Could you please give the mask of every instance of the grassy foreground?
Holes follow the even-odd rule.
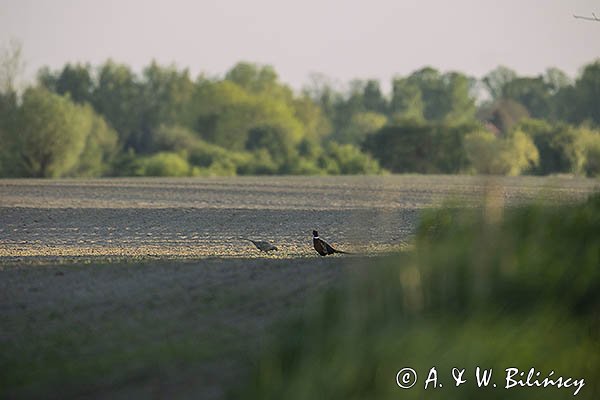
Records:
[[[253,377],[241,391],[232,392],[232,398],[271,399],[438,399],[487,398],[491,399],[570,398],[597,399],[600,394],[600,195],[594,195],[584,204],[555,206],[524,206],[506,210],[491,203],[480,208],[467,210],[450,207],[425,213],[418,231],[415,252],[382,260],[368,269],[361,269],[346,285],[329,291],[304,317],[294,319],[282,327],[278,342],[256,362]],[[477,386],[476,367],[493,371],[489,385]],[[401,389],[396,380],[408,387],[412,377],[397,373],[408,366],[419,375],[416,384],[411,389]],[[561,376],[570,387],[559,386],[536,387],[535,380],[542,384],[547,376],[555,380]],[[457,387],[455,378],[463,368],[465,382]],[[578,391],[573,382],[582,380],[584,385]],[[513,376],[509,368],[518,368],[517,375]],[[526,381],[532,367],[534,375]],[[430,371],[436,367],[437,377]]]

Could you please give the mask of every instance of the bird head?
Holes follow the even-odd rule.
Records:
[[[315,230],[313,230],[313,237],[318,237],[319,236],[317,231]]]

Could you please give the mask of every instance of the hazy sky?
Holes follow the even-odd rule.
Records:
[[[214,76],[223,74],[237,62],[243,60],[273,65],[283,81],[297,88],[307,83],[310,72],[318,72],[345,82],[353,78],[376,78],[387,84],[393,75],[405,75],[428,64],[444,71],[459,70],[479,78],[501,63],[523,74],[538,74],[553,65],[574,76],[582,65],[600,57],[600,23],[574,19],[572,14],[600,15],[600,0],[260,0],[175,0],[163,1],[139,0],[0,0],[0,41],[4,47],[9,37],[22,41],[28,76],[32,77],[40,66],[61,67],[67,62],[86,62],[97,65],[109,58],[128,64],[138,72],[153,59],[166,64],[174,62],[181,67],[188,67],[194,76],[202,71]]]

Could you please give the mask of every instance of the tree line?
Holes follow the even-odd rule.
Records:
[[[585,66],[575,80],[553,67],[538,77],[524,77],[505,67],[498,67],[479,80],[458,72],[443,73],[430,67],[393,79],[390,94],[384,94],[378,80],[356,80],[341,88],[325,77],[315,76],[299,94],[281,81],[272,66],[240,62],[221,77],[199,76],[193,79],[188,70],[151,63],[138,74],[129,67],[110,60],[96,67],[86,64],[67,64],[60,70],[40,69],[36,82],[18,93],[10,79],[1,79],[0,94],[0,177],[180,176],[264,174],[374,174],[387,172],[521,174],[571,173],[594,176],[600,174],[600,61]]]

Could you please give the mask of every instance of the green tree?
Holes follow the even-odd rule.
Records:
[[[477,125],[469,124],[462,124],[454,125],[426,122],[405,121],[400,125],[393,125],[385,126],[377,132],[368,136],[362,147],[376,158],[383,168],[399,173],[411,172],[418,173],[459,173],[466,167],[466,157],[463,144],[464,136],[475,129]]]
[[[191,114],[194,121],[193,129],[200,133],[201,137],[210,142],[220,145],[224,145],[230,148],[243,149],[247,138],[246,133],[249,123],[254,117],[251,112],[253,97],[238,85],[230,81],[223,81],[219,82],[203,82],[198,86],[193,98]]]
[[[349,123],[345,129],[334,137],[338,142],[356,145],[361,145],[367,136],[367,135],[377,131],[387,124],[387,117],[382,114],[374,112],[362,112],[353,114]]]
[[[379,82],[376,80],[368,80],[365,84],[363,91],[363,101],[364,109],[368,112],[372,112],[382,114],[386,114],[388,110],[388,106],[387,101],[383,95],[381,91]]]
[[[505,175],[518,175],[536,165],[539,161],[539,154],[533,142],[527,135],[520,131],[514,131],[508,138],[498,138],[493,133],[485,131],[479,131],[468,134],[465,138],[465,148],[467,156],[470,161],[473,171],[480,174]]]
[[[17,103],[17,98],[16,93],[0,93],[0,177],[15,175],[13,160],[14,149],[11,144],[11,135],[13,135],[16,130],[16,112],[18,108]]]
[[[581,146],[584,150],[585,160],[583,167],[583,171],[586,175],[594,177],[600,177],[600,131],[596,130],[596,131],[586,129],[580,136],[579,139],[581,142]]]
[[[194,92],[194,84],[190,79],[188,70],[179,71],[175,66],[163,67],[153,62],[143,70],[138,103],[140,110],[139,126],[137,127],[138,137],[135,147],[137,151],[147,152],[153,136],[161,125],[177,125],[183,123],[187,117],[188,108]]]
[[[150,153],[161,152],[175,152],[180,153],[192,149],[195,145],[201,141],[198,134],[184,127],[176,125],[162,125],[157,128],[149,143],[147,143],[148,150]]]
[[[335,119],[335,105],[341,101],[341,94],[335,90],[335,83],[329,78],[322,74],[314,73],[309,76],[310,83],[303,88],[303,94],[319,106],[322,111],[324,116],[329,122],[333,124]]]
[[[367,154],[361,152],[359,148],[349,144],[339,144],[332,141],[327,144],[324,156],[320,159],[320,163],[325,170],[330,173],[350,175],[355,174],[377,174],[383,172],[378,162]]]
[[[93,94],[92,104],[97,112],[104,116],[107,122],[118,132],[120,144],[125,149],[132,148],[137,150],[140,146],[141,133],[142,103],[142,88],[135,75],[128,66],[115,63],[109,60],[99,68],[97,87]]]
[[[245,62],[240,62],[227,72],[224,78],[233,82],[245,89],[249,91],[258,93],[266,91],[271,87],[277,85],[277,75],[274,69],[270,66],[260,66],[256,64]]]
[[[91,129],[92,121],[85,116],[82,108],[72,103],[66,98],[51,93],[44,89],[38,88],[30,88],[23,94],[23,101],[17,116],[17,129],[11,137],[12,145],[15,150],[14,161],[20,168],[24,176],[41,177],[59,177],[66,173],[76,166],[85,147],[87,136]]]
[[[588,143],[593,145],[593,140],[588,140],[591,131],[585,128],[578,128],[564,123],[554,124],[541,120],[524,120],[517,128],[531,137],[540,154],[540,163],[534,170],[537,174],[566,173],[583,174],[586,163],[586,148]]]
[[[185,158],[176,153],[166,152],[161,152],[148,156],[142,157],[137,161],[138,167],[136,174],[142,176],[165,176],[176,177],[191,176],[194,172],[193,170]]]
[[[147,152],[151,137],[161,125],[174,125],[187,123],[189,104],[194,91],[194,85],[187,70],[180,71],[174,66],[163,67],[153,62],[143,70],[141,77],[136,76],[127,66],[116,64],[109,60],[98,69],[97,77],[93,74],[89,65],[74,65],[68,64],[59,72],[53,73],[46,68],[41,70],[38,75],[39,82],[48,89],[61,95],[67,94],[77,103],[90,102],[98,112],[102,114],[119,133],[121,146],[133,148],[138,153]]]
[[[15,166],[13,161],[14,149],[11,144],[11,137],[16,130],[16,117],[18,106],[18,81],[24,67],[21,55],[22,51],[20,43],[12,39],[6,48],[0,49],[0,176],[12,176],[15,172]]]
[[[211,176],[215,175],[230,176],[236,175],[238,171],[242,172],[248,172],[247,166],[251,163],[252,159],[251,155],[247,153],[235,152],[229,151],[221,147],[202,141],[198,141],[193,147],[189,148],[189,161],[195,167],[200,168],[200,174]]]
[[[191,166],[190,173],[194,175],[213,176],[229,176],[236,175],[238,170],[243,171],[252,161],[252,156],[250,153],[229,151],[219,146],[208,143],[199,138],[198,134],[186,128],[179,126],[173,126],[161,125],[152,138],[152,142],[149,147],[152,153],[162,153],[177,154],[179,158],[186,159]],[[140,166],[133,165],[133,169],[139,174],[146,173],[138,167]],[[132,164],[136,163],[134,159]]]
[[[47,68],[41,69],[38,73],[38,82],[49,90],[58,94],[63,95],[68,94],[73,101],[77,103],[81,103],[92,102],[92,97],[96,88],[90,65],[85,65],[77,64],[75,65],[67,64],[60,73],[53,73]]]
[[[551,118],[551,95],[550,88],[541,76],[533,78],[519,77],[509,82],[504,86],[503,93],[505,98],[514,100],[526,107],[531,116],[535,118]]]
[[[556,120],[574,123],[580,123],[581,116],[580,112],[578,95],[574,85],[568,86],[561,89],[554,95],[552,100],[553,112]]]
[[[554,95],[563,89],[571,85],[572,85],[572,81],[565,72],[557,68],[547,68],[543,76],[543,80],[551,94]]]
[[[297,145],[305,135],[303,126],[295,115],[295,111],[288,103],[266,95],[250,93],[235,83],[226,80],[219,82],[208,82],[202,85],[197,92],[193,103],[197,130],[205,140],[231,150],[242,151],[246,148],[249,133],[251,129],[267,125],[276,128],[278,133],[284,136],[283,140],[288,142],[293,146]]]
[[[366,82],[361,80],[354,80],[350,82],[347,92],[343,94],[338,93],[334,98],[332,118],[333,128],[332,137],[336,138],[341,135],[343,136],[343,132],[347,129],[350,123],[352,116],[358,113],[367,111],[365,107],[363,95],[366,87]]]
[[[446,107],[446,103],[443,98],[442,77],[438,70],[430,67],[427,67],[414,72],[407,78],[408,82],[418,87],[420,92],[423,103],[423,114],[425,118],[430,121],[441,121],[448,111]]]
[[[96,114],[90,106],[86,105],[79,111],[83,117],[90,122],[90,128],[86,136],[85,144],[78,161],[74,168],[65,173],[70,176],[79,177],[83,176],[92,177],[106,176],[112,173],[113,164],[118,154],[118,135],[106,122],[103,118]]]
[[[426,67],[411,74],[407,79],[408,83],[414,85],[419,88],[424,107],[422,112],[426,120],[433,121],[442,121],[463,122],[471,120],[475,114],[475,102],[471,92],[471,81],[465,75],[455,72],[440,74],[437,70],[430,67]]]
[[[287,102],[291,101],[293,94],[290,88],[279,83],[278,76],[273,67],[268,65],[262,65],[245,62],[240,62],[227,72],[224,79],[233,82],[249,92],[255,94],[264,94],[277,99]]]
[[[513,70],[504,66],[499,66],[487,74],[482,80],[482,82],[486,88],[492,100],[496,100],[500,99],[504,97],[504,91],[505,85],[517,78],[517,73]]]
[[[295,118],[304,126],[304,136],[312,140],[319,140],[331,133],[332,127],[322,108],[309,97],[306,94],[294,99],[292,104]]]
[[[392,86],[392,97],[390,105],[390,112],[395,120],[403,120],[424,121],[424,106],[421,92],[416,83],[410,81],[406,78],[402,78],[398,77],[393,79]]]
[[[249,130],[246,145],[246,149],[252,151],[264,150],[268,153],[269,157],[279,168],[279,173],[289,173],[291,170],[291,166],[294,158],[298,156],[294,143],[286,138],[286,133],[281,131],[281,127],[267,125],[253,127]]]
[[[442,79],[443,83],[443,91],[446,104],[445,108],[448,110],[444,116],[444,120],[453,123],[465,123],[473,120],[476,112],[475,99],[471,92],[474,84],[474,80],[469,78],[462,73],[454,72],[450,72],[443,75]]]
[[[574,84],[561,71],[554,69],[549,69],[544,77],[544,80],[549,89],[550,94],[552,95],[551,102],[552,118],[576,124],[588,122],[600,127],[600,112],[597,106],[597,100],[600,95],[600,61],[596,61],[585,66],[581,74],[576,80]]]
[[[585,66],[582,75],[576,80],[575,87],[575,95],[577,107],[574,111],[575,115],[571,119],[575,122],[580,123],[586,121],[591,121],[595,126],[600,126],[600,107],[597,105],[600,98],[600,60]]]
[[[25,68],[25,64],[22,55],[22,45],[17,39],[11,39],[0,51],[0,93],[5,95],[19,92],[19,81]]]

